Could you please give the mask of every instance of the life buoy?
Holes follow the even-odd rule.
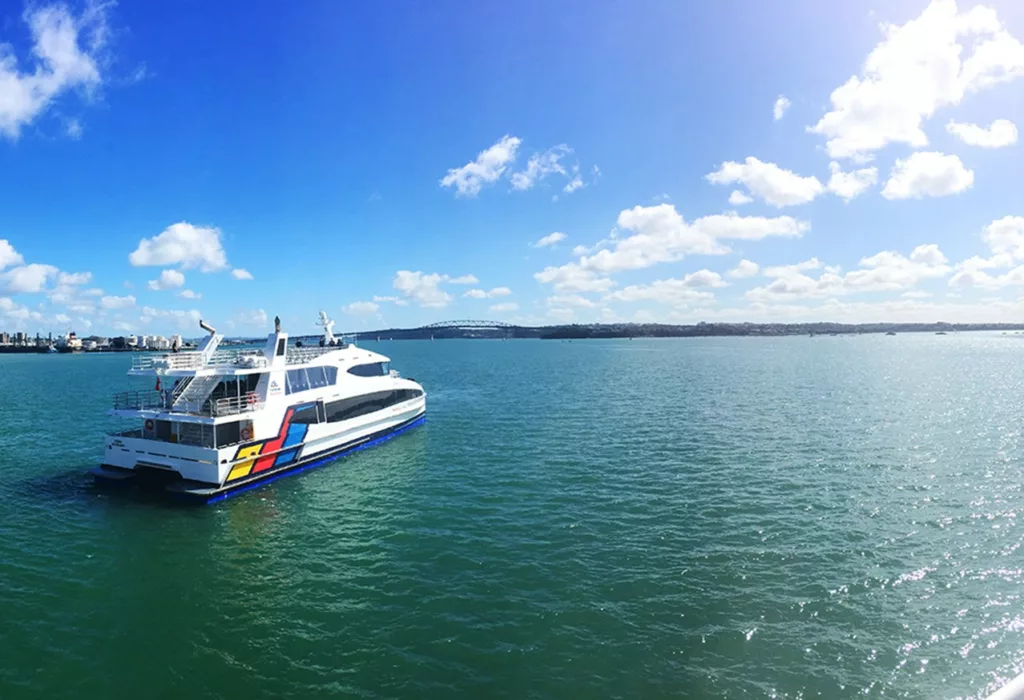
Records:
[[[246,426],[241,429],[240,433],[240,437],[241,441],[246,442],[252,440],[253,432],[251,426]]]
[[[144,426],[147,431],[151,431],[154,429],[155,425],[153,420],[151,419],[146,419]]]
[[[247,401],[249,405],[254,405],[257,403],[258,399],[257,395],[253,392],[249,392],[247,395]]]

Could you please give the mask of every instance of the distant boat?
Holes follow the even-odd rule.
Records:
[[[894,336],[897,334],[893,331],[890,331],[885,334],[888,336]]]
[[[947,333],[943,331],[939,331],[934,334],[938,335],[946,335]]]

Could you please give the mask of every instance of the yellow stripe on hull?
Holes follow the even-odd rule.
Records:
[[[255,457],[259,454],[262,444],[258,444],[239,449],[236,458],[244,458],[253,457],[253,458],[235,465],[227,477],[227,481],[231,481],[248,475],[255,464]]]

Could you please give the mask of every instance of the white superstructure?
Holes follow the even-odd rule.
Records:
[[[129,375],[151,377],[154,388],[118,393],[110,413],[132,423],[125,429],[106,438],[104,463],[92,471],[99,479],[120,480],[136,476],[155,477],[170,490],[208,500],[225,493],[328,458],[418,423],[425,414],[425,396],[422,386],[390,369],[388,357],[337,340],[331,331],[332,323],[322,311],[319,324],[325,330],[318,346],[304,347],[290,343],[277,322],[263,349],[219,350],[223,337],[206,323],[199,324],[209,333],[196,350],[134,356]]]

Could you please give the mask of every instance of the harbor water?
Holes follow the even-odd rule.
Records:
[[[0,355],[0,698],[189,698],[282,697],[727,698],[980,697],[1024,668],[1024,533],[1016,516],[1024,510],[1024,335],[979,334],[590,341],[460,341],[368,343],[428,390],[427,423],[381,445],[211,506],[185,506],[143,494],[98,490],[85,473],[102,456],[102,434],[117,423],[104,415],[113,392],[150,385],[127,377],[128,355]]]

